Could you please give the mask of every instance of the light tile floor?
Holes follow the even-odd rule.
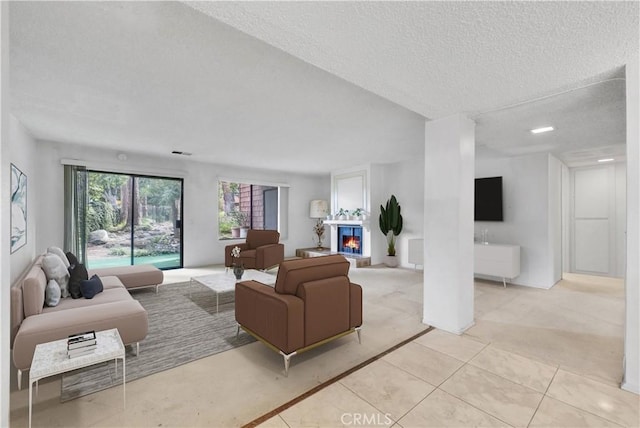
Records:
[[[624,288],[621,280],[570,275],[549,291],[477,281],[475,291],[475,325],[460,337],[435,330],[355,372],[266,421],[262,427],[316,426],[320,427],[361,426],[433,427],[502,426],[560,427],[607,426],[638,427],[639,397],[618,388],[622,371]],[[122,408],[121,389],[115,388],[61,404],[59,380],[41,383],[34,413],[35,426],[91,426],[110,427],[133,426],[223,427],[243,425],[423,329],[421,272],[374,267],[352,271],[352,280],[363,285],[365,297],[365,326],[362,346],[349,336],[304,354],[293,361],[289,377],[282,377],[281,360],[261,343],[255,343],[128,383],[126,409]],[[26,390],[11,392],[11,427],[26,426]],[[220,267],[167,272],[167,282],[187,281],[191,276],[220,271]]]
[[[260,425],[267,427],[326,427],[359,426],[430,427],[502,426],[525,427],[639,427],[639,396],[619,389],[622,367],[623,286],[621,280],[569,275],[551,290],[540,290],[514,286],[504,289],[493,283],[478,281],[476,285],[476,325],[461,337],[436,329],[342,379],[319,393],[313,395]],[[367,411],[366,403],[374,408]]]

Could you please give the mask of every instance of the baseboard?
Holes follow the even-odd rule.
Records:
[[[640,386],[639,384],[625,381],[623,381],[620,388],[626,391],[640,395]]]
[[[461,335],[467,330],[475,325],[475,321],[471,321],[468,325],[462,328],[452,328],[449,326],[440,325],[439,323],[430,321],[423,317],[422,323],[436,328],[440,330],[446,331],[457,335]]]

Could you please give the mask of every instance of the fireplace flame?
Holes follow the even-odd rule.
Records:
[[[353,237],[350,237],[346,239],[343,245],[345,247],[350,248],[355,250],[359,250],[360,245],[359,244],[359,240]]]

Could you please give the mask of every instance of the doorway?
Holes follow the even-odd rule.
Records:
[[[145,264],[151,264],[162,269],[181,268],[183,251],[182,238],[183,179],[156,177],[96,171],[87,171],[87,199],[85,216],[86,228],[86,263],[89,268],[98,268]]]

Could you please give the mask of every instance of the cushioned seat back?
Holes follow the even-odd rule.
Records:
[[[41,313],[44,305],[44,292],[47,283],[46,278],[42,269],[42,255],[38,257],[25,273],[12,285],[10,294],[11,306],[11,346],[23,320],[28,316]]]
[[[247,232],[246,242],[249,248],[250,249],[254,249],[264,245],[273,244],[277,244],[279,241],[279,232],[275,230],[254,230],[252,229]]]
[[[284,261],[280,264],[277,276],[275,287],[276,292],[283,294],[296,294],[299,285],[303,283],[339,276],[348,276],[350,264],[343,256],[337,255],[332,255],[305,259]]]

